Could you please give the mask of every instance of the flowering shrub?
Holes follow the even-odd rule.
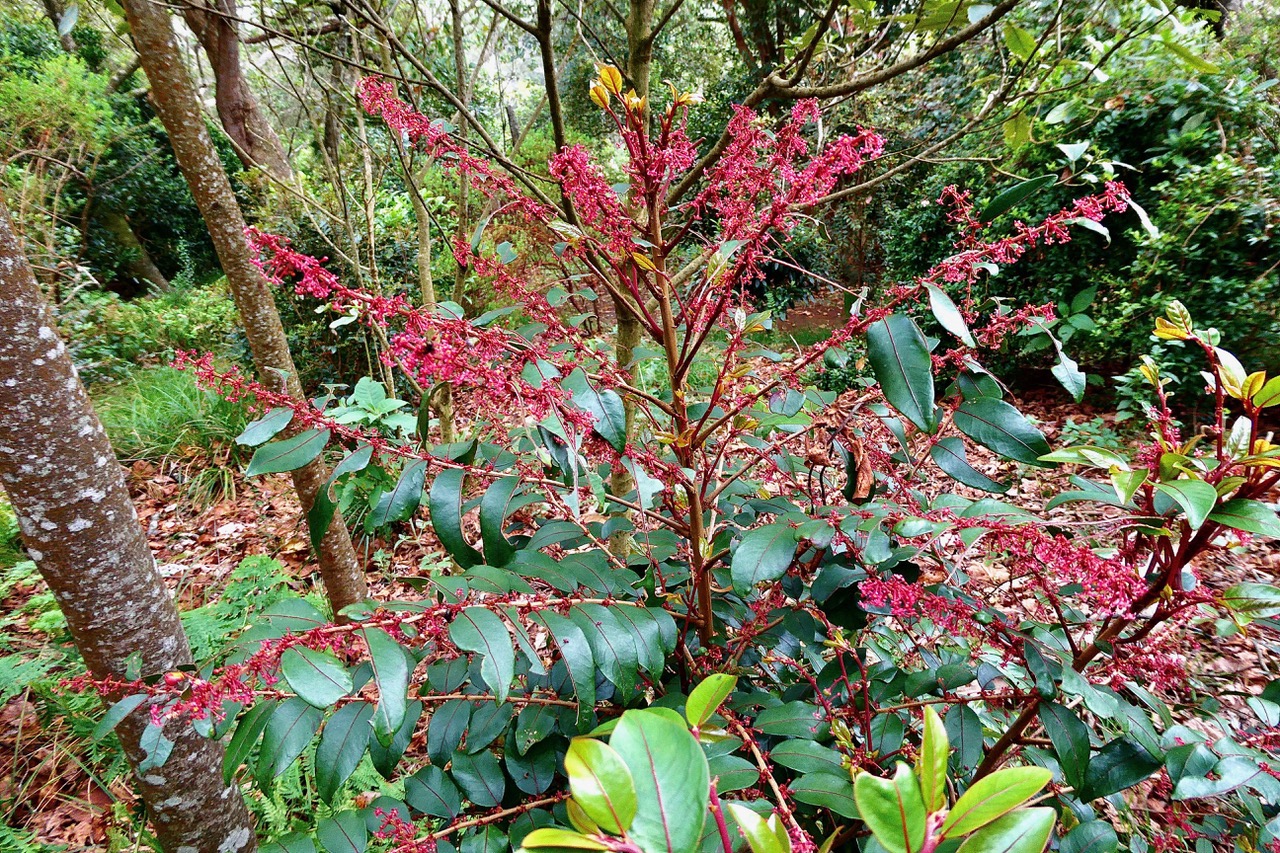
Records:
[[[343,454],[309,521],[321,532],[333,517],[333,487],[373,467],[388,474],[369,502],[376,526],[426,513],[456,570],[422,579],[417,600],[360,603],[333,617],[296,598],[276,605],[217,664],[157,681],[99,685],[125,695],[103,726],[149,702],[154,764],[164,763],[163,722],[184,719],[227,741],[226,772],[261,788],[306,754],[319,807],[315,830],[278,840],[280,850],[538,850],[603,850],[655,853],[853,849],[907,853],[1118,849],[1217,843],[1272,844],[1279,785],[1266,762],[1280,696],[1255,697],[1256,728],[1208,735],[1192,704],[1197,623],[1221,613],[1240,626],[1280,613],[1280,591],[1253,583],[1222,589],[1196,558],[1250,537],[1280,535],[1280,521],[1262,499],[1276,483],[1280,454],[1258,431],[1262,410],[1280,401],[1280,379],[1249,375],[1175,304],[1156,334],[1204,350],[1217,416],[1205,435],[1182,440],[1165,408],[1152,411],[1152,441],[1133,456],[1091,446],[1054,450],[980,366],[981,349],[1052,317],[1048,308],[951,300],[938,285],[969,282],[1041,244],[1069,241],[1071,224],[1126,207],[1120,184],[994,240],[962,191],[943,198],[961,232],[954,253],[926,275],[861,307],[823,344],[783,355],[752,342],[770,319],[750,306],[745,291],[810,205],[882,152],[881,139],[867,130],[815,147],[808,133],[816,107],[802,103],[775,129],[745,109],[735,113],[733,140],[692,202],[672,210],[665,191],[695,158],[683,126],[693,98],[678,94],[655,115],[605,67],[591,97],[612,118],[629,159],[625,185],[615,187],[580,149],[558,152],[550,165],[568,200],[564,215],[528,196],[399,99],[386,81],[365,81],[363,105],[487,196],[491,213],[455,257],[517,302],[527,324],[514,330],[443,304],[432,310],[353,289],[271,234],[250,234],[268,276],[387,332],[390,363],[421,388],[440,382],[475,391],[463,442],[435,446],[425,416],[413,437],[325,410],[295,403],[195,355],[182,360],[229,397],[251,397],[262,413],[241,439],[257,447],[249,473],[288,471],[330,449]],[[1077,521],[1052,522],[992,497],[1009,489],[969,464],[974,445],[1026,466],[1077,465],[1075,487],[1049,503],[1087,502]],[[640,324],[670,387],[642,388],[570,310],[570,293],[603,292]],[[832,347],[864,341],[871,378],[839,397],[801,382]],[[1165,811],[1149,840],[1120,794],[1148,781],[1146,797]],[[693,386],[690,368],[714,334],[723,345],[714,381]],[[384,791],[356,796],[343,785],[366,759],[389,781]],[[524,254],[484,236],[497,219],[529,232]],[[949,338],[930,343],[910,315],[927,305]],[[1077,395],[1084,379],[1063,353],[1056,374]],[[624,495],[609,491],[620,468],[635,485]],[[630,553],[608,547],[617,531],[630,532]],[[304,431],[272,441],[295,418]]]

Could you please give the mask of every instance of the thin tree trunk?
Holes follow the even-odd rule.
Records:
[[[139,281],[150,284],[156,291],[165,292],[171,290],[171,286],[133,230],[125,215],[118,211],[108,209],[99,211],[97,218],[112,235],[119,246],[131,252],[133,256],[126,264],[127,271]]]
[[[236,22],[237,10],[234,0],[212,0],[211,7],[200,0],[190,0],[180,7],[185,20],[202,45],[214,75],[216,108],[221,124],[246,167],[259,167],[278,180],[286,182],[292,180],[293,172],[287,156],[279,139],[244,77],[240,59],[240,38]]]
[[[182,60],[168,13],[148,0],[125,0],[124,8],[151,87],[154,107],[165,127],[179,164],[202,214],[240,314],[259,377],[267,386],[280,387],[299,401],[306,401],[269,286],[255,265],[244,237],[245,221],[207,131],[193,85]],[[340,512],[335,515],[317,554],[326,592],[335,613],[367,596],[366,580]],[[310,509],[320,489],[326,486],[329,470],[319,458],[291,475],[305,514]]]
[[[648,96],[653,52],[653,38],[652,34],[655,0],[631,0],[626,21],[628,44],[627,76],[637,95],[643,98]],[[640,345],[642,334],[641,322],[625,305],[615,302],[617,329],[615,340],[615,358],[619,367],[629,372],[631,384],[636,385],[638,372],[634,362],[636,348]],[[629,472],[619,464],[611,474],[610,487],[612,494],[623,497],[635,489],[635,481]],[[609,537],[609,550],[624,559],[633,546],[633,538],[628,531],[616,531]],[[624,397],[625,424],[628,441],[634,435],[636,412],[635,401]]]
[[[97,678],[126,677],[126,666],[136,660],[142,676],[159,675],[194,662],[175,605],[158,572],[112,449],[56,328],[53,315],[42,295],[0,199],[0,377],[0,477],[17,513],[27,550],[55,596],[88,669]],[[164,764],[135,774],[137,790],[148,807],[159,842],[169,853],[246,853],[257,848],[249,817],[237,786],[223,784],[221,744],[198,735],[187,722],[175,720],[163,732],[175,745]],[[135,711],[117,729],[128,761],[135,771],[145,756],[139,740],[150,719],[146,706]]]

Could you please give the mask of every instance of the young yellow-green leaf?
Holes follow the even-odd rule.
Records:
[[[608,745],[595,739],[580,737],[572,740],[564,759],[565,770],[573,797],[593,822],[612,834],[624,834],[629,828],[637,813],[637,800],[635,787],[630,771],[619,754]]]
[[[1234,612],[1244,614],[1252,618],[1265,618],[1280,614],[1280,588],[1266,584],[1256,583],[1242,583],[1234,585],[1223,592],[1222,603]]]
[[[1003,27],[1003,34],[1005,42],[1010,52],[1016,57],[1024,62],[1030,59],[1036,47],[1036,39],[1031,33],[1022,28],[1006,22]]]
[[[923,801],[927,812],[937,811],[945,807],[947,798],[946,777],[950,748],[946,729],[941,719],[933,708],[926,706],[924,713],[923,737],[917,767]]]
[[[746,839],[752,853],[790,853],[791,848],[789,835],[784,831],[779,832],[780,826],[776,814],[771,814],[768,819],[740,803],[726,803],[723,808],[731,816]]]
[[[1054,809],[1039,807],[1018,810],[1003,816],[970,835],[956,853],[1043,853],[1048,843],[1057,818]]]
[[[707,677],[692,690],[686,703],[686,716],[691,726],[700,727],[705,724],[732,692],[737,682],[737,677],[722,673],[716,673]]]
[[[576,850],[608,850],[608,845],[579,833],[564,829],[552,827],[544,827],[535,829],[527,835],[522,842],[521,849],[535,849],[554,848]]]
[[[505,702],[514,676],[515,652],[512,638],[503,621],[489,610],[483,607],[472,607],[462,610],[450,625],[449,636],[460,649],[482,655],[480,675],[499,702]]]
[[[319,651],[300,646],[295,646],[285,651],[281,658],[280,669],[285,679],[298,696],[317,708],[328,708],[350,693],[354,686],[351,674],[341,662],[331,653]]]
[[[876,380],[889,404],[921,430],[932,434],[936,426],[934,387],[931,358],[923,335],[912,319],[904,315],[894,314],[872,324],[867,330],[868,357]]]
[[[610,737],[610,744],[631,771],[639,807],[627,833],[645,853],[692,853],[699,849],[709,801],[710,777],[706,754],[678,715],[669,716],[654,709],[625,711]]]
[[[879,843],[890,853],[907,853],[919,850],[924,840],[926,825],[926,813],[919,782],[913,770],[904,763],[899,763],[893,779],[884,779],[868,773],[861,773],[854,782],[855,801],[860,815]]]
[[[966,835],[1008,813],[1029,800],[1042,790],[1052,777],[1052,773],[1043,767],[1024,766],[999,770],[975,782],[956,803],[949,813],[940,830],[941,835],[951,837]]]

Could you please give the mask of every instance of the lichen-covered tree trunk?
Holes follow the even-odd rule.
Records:
[[[233,144],[241,161],[249,168],[259,167],[279,181],[289,181],[292,177],[292,169],[280,140],[245,78],[240,59],[240,38],[236,20],[237,10],[233,0],[189,0],[180,6],[184,18],[201,43],[214,75],[216,107],[221,125]]]
[[[129,660],[136,660],[143,676],[166,673],[193,661],[174,603],[159,574],[111,447],[55,327],[55,321],[26,260],[4,205],[0,200],[0,479],[15,509],[28,552],[56,598],[89,671],[96,677],[124,677]],[[239,788],[222,782],[222,744],[201,737],[186,723],[174,722],[164,732],[176,744],[164,765],[137,774],[136,787],[147,805],[159,841],[169,853],[247,853],[257,846]],[[117,729],[129,762],[135,769],[144,756],[138,741],[149,719],[145,706],[131,714]]]
[[[204,219],[239,312],[260,380],[269,386],[283,389],[297,400],[305,399],[271,291],[254,261],[244,236],[245,221],[228,179],[209,136],[191,78],[184,67],[168,12],[149,0],[126,0],[124,7],[143,68],[151,84],[151,99],[168,135],[178,163]],[[318,558],[327,596],[335,613],[367,596],[366,579],[340,512],[336,514],[322,541]],[[291,475],[305,514],[328,479],[328,469],[319,458]]]

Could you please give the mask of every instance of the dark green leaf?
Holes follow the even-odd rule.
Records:
[[[317,825],[316,836],[323,848],[330,853],[364,853],[368,844],[368,831],[364,819],[358,812],[349,810],[339,813],[329,818],[322,819]]]
[[[272,442],[258,448],[255,452],[246,471],[246,476],[293,471],[306,465],[318,457],[328,442],[331,433],[327,430],[309,429],[290,438]]]
[[[1023,181],[996,196],[983,211],[980,218],[983,222],[989,222],[1016,206],[1024,200],[1039,191],[1056,183],[1057,175],[1045,175]]]
[[[1090,740],[1088,728],[1073,711],[1059,704],[1048,702],[1041,704],[1039,711],[1042,723],[1051,740],[1065,778],[1070,785],[1078,790],[1084,787],[1090,756]]]
[[[451,469],[440,472],[434,479],[428,497],[428,507],[433,529],[450,556],[464,569],[485,563],[484,557],[468,543],[462,531],[461,514],[462,490],[466,472],[458,469]]]
[[[589,613],[576,606],[569,610],[569,617],[581,629],[591,645],[596,666],[605,674],[606,678],[624,693],[628,693],[633,689],[639,666],[638,655],[632,635],[621,626],[606,607]]]
[[[1280,520],[1275,511],[1263,502],[1244,499],[1233,499],[1222,504],[1207,516],[1210,520],[1237,530],[1272,537],[1280,537]]]
[[[890,405],[924,432],[932,432],[936,426],[934,407],[934,386],[931,358],[922,333],[910,317],[895,314],[874,323],[867,330],[868,355],[875,378]]]
[[[821,739],[829,732],[829,725],[824,719],[824,712],[819,706],[800,701],[794,701],[762,710],[755,720],[755,726],[766,734],[779,736]]]
[[[517,551],[506,538],[503,529],[511,500],[520,486],[520,480],[515,477],[505,477],[492,484],[486,491],[480,503],[480,524],[484,548],[484,559],[487,564],[493,566],[507,566]]]
[[[449,626],[450,637],[460,649],[482,655],[481,675],[500,703],[506,700],[514,674],[515,653],[512,639],[502,619],[484,607],[471,607],[462,611]]]
[[[1090,820],[1077,825],[1060,840],[1059,853],[1115,853],[1120,845],[1116,830],[1106,820]]]
[[[456,751],[452,757],[451,774],[468,799],[478,807],[492,807],[500,804],[505,794],[505,776],[495,756],[489,750],[472,754]]]
[[[93,741],[100,741],[113,731],[128,715],[148,700],[148,693],[130,695],[112,705],[99,723],[95,727],[92,734]]]
[[[354,686],[351,674],[341,662],[331,653],[314,650],[303,646],[295,646],[286,650],[281,657],[280,670],[288,684],[300,697],[317,708],[328,708],[350,693]]]
[[[1042,462],[1039,457],[1052,451],[1042,434],[1029,423],[1025,417],[1012,406],[1001,400],[984,397],[963,402],[954,414],[954,423],[960,431],[978,443],[1009,459],[1040,467],[1051,467],[1051,463]]]
[[[421,502],[427,464],[426,460],[416,460],[406,465],[392,488],[381,495],[366,519],[366,529],[373,530],[410,518]]]
[[[1185,512],[1189,526],[1193,530],[1198,529],[1214,509],[1218,497],[1215,488],[1210,484],[1201,480],[1181,479],[1169,482],[1161,483],[1156,486],[1157,490],[1170,498]]]
[[[1127,738],[1120,738],[1107,744],[1091,759],[1086,778],[1084,789],[1078,792],[1081,798],[1087,801],[1107,796],[1129,788],[1147,779],[1162,766],[1162,761],[1152,755],[1138,743]]]
[[[794,739],[786,741],[769,751],[769,757],[772,762],[803,773],[812,773],[817,772],[848,776],[848,769],[845,763],[845,757],[838,751],[809,740]]]
[[[294,415],[294,411],[286,406],[270,409],[264,416],[249,423],[241,433],[235,438],[235,443],[244,446],[257,446],[272,438],[287,426],[291,421]]]
[[[929,296],[929,300],[932,313],[942,327],[960,340],[968,347],[976,347],[976,343],[960,311],[951,298],[940,287],[926,282],[925,286]]]
[[[299,757],[315,735],[323,716],[321,711],[300,698],[295,697],[284,701],[275,710],[266,726],[255,775],[259,785],[265,789],[274,778],[279,776]]]
[[[760,583],[774,581],[781,577],[791,565],[798,543],[796,530],[787,522],[776,522],[747,532],[734,551],[731,562],[731,573],[735,591],[744,594]]]
[[[405,718],[410,671],[403,649],[385,630],[375,627],[364,627],[360,632],[367,646],[373,671],[373,680],[378,689],[379,698],[373,722],[375,735],[382,746],[388,746]]]
[[[957,437],[951,436],[941,439],[930,448],[930,456],[945,473],[962,484],[994,493],[1006,493],[1010,486],[992,480],[972,467],[967,460],[967,455],[963,441]]]
[[[449,758],[461,745],[470,721],[472,703],[462,699],[450,699],[441,704],[431,715],[427,732],[427,752],[432,762],[442,766],[446,764]]]
[[[429,816],[452,819],[460,813],[462,807],[460,795],[457,786],[436,766],[430,764],[405,779],[404,787],[406,800],[410,806],[420,812]]]
[[[853,785],[848,773],[830,773],[823,771],[805,773],[790,785],[794,798],[800,802],[827,809],[846,818],[859,819],[859,814],[854,797]]]
[[[530,615],[531,621],[537,622],[547,629],[568,671],[578,703],[576,724],[580,727],[586,724],[592,715],[595,702],[595,662],[589,642],[579,627],[570,620],[551,611],[536,611]]]
[[[348,704],[337,710],[325,725],[316,753],[315,772],[317,791],[324,802],[332,802],[334,795],[355,769],[368,748],[370,738],[373,707],[370,703],[361,701]]]
[[[245,763],[279,703],[273,699],[255,705],[243,715],[227,747],[223,762],[224,780],[230,782],[240,766]]]

